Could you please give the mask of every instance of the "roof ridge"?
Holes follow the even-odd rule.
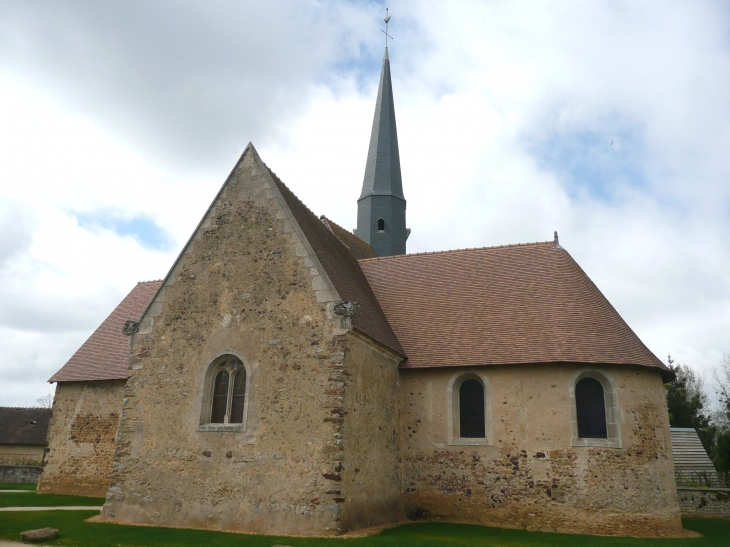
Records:
[[[548,245],[554,246],[554,241],[546,241],[544,242],[532,242],[480,247],[455,249],[438,251],[429,251],[414,253],[409,253],[401,255],[394,255],[363,259],[360,259],[359,262],[373,261],[378,260],[387,260],[412,257],[416,256],[442,254],[466,252],[517,247],[539,246]]]
[[[51,409],[43,407],[24,407],[4,406],[0,406],[0,409],[9,409],[30,410],[46,410],[50,411]]]
[[[155,279],[157,280],[139,281],[138,281],[137,285],[154,283],[159,283],[163,281],[163,279]]]
[[[320,220],[324,220],[327,224],[333,224],[343,230],[347,231],[351,233],[351,232],[332,220],[328,217],[326,215],[322,215],[318,218],[320,218]]]
[[[292,195],[305,209],[319,220],[322,220],[288,187],[268,165],[260,158],[259,159],[269,172],[272,177],[280,184],[286,188]],[[328,229],[331,233],[331,230],[328,226]]]

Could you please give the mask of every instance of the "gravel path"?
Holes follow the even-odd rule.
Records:
[[[96,510],[101,511],[103,507],[101,506],[54,506],[49,507],[14,507],[0,508],[0,511],[5,512],[30,511],[44,511],[67,510]],[[1,543],[0,547],[3,547]]]

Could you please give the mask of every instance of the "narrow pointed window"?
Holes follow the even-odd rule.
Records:
[[[385,220],[381,218],[378,221],[378,231],[385,231]]]
[[[578,381],[575,388],[575,401],[577,416],[578,436],[582,438],[607,439],[607,431],[606,413],[603,387],[599,381],[589,376]]]
[[[225,418],[227,411],[229,380],[230,376],[227,370],[221,370],[216,374],[214,382],[212,402],[211,423],[225,423]]]
[[[480,382],[475,379],[468,379],[463,382],[459,388],[460,438],[485,438],[485,406],[484,389]]]
[[[246,367],[240,359],[231,355],[225,355],[215,360],[209,367],[205,381],[206,385],[201,412],[200,429],[208,431],[245,431],[245,426],[248,402],[248,375]]]

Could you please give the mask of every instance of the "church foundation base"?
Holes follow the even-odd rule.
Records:
[[[110,508],[106,505],[100,515],[94,518],[94,522],[100,522],[129,525],[195,529],[249,534],[283,536],[318,537],[336,536],[340,534],[338,524],[331,514],[303,514],[275,512],[246,512],[230,508],[223,510],[200,510],[185,512],[173,512],[158,508],[149,508],[142,506],[131,506]]]
[[[695,537],[694,533],[683,530],[679,512],[661,513],[613,513],[605,511],[596,512],[563,507],[545,507],[527,506],[516,503],[497,508],[489,507],[480,508],[452,505],[450,509],[444,511],[442,502],[429,503],[422,501],[418,505],[406,505],[406,513],[412,520],[421,520],[449,522],[457,522],[513,529],[521,529],[533,531],[610,536],[653,537]]]

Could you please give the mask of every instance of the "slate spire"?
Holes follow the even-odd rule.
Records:
[[[406,240],[410,232],[406,227],[405,213],[406,201],[403,193],[398,143],[388,48],[386,46],[382,66],[369,148],[362,190],[358,203],[358,217],[356,235],[371,245],[379,257],[406,253]]]

